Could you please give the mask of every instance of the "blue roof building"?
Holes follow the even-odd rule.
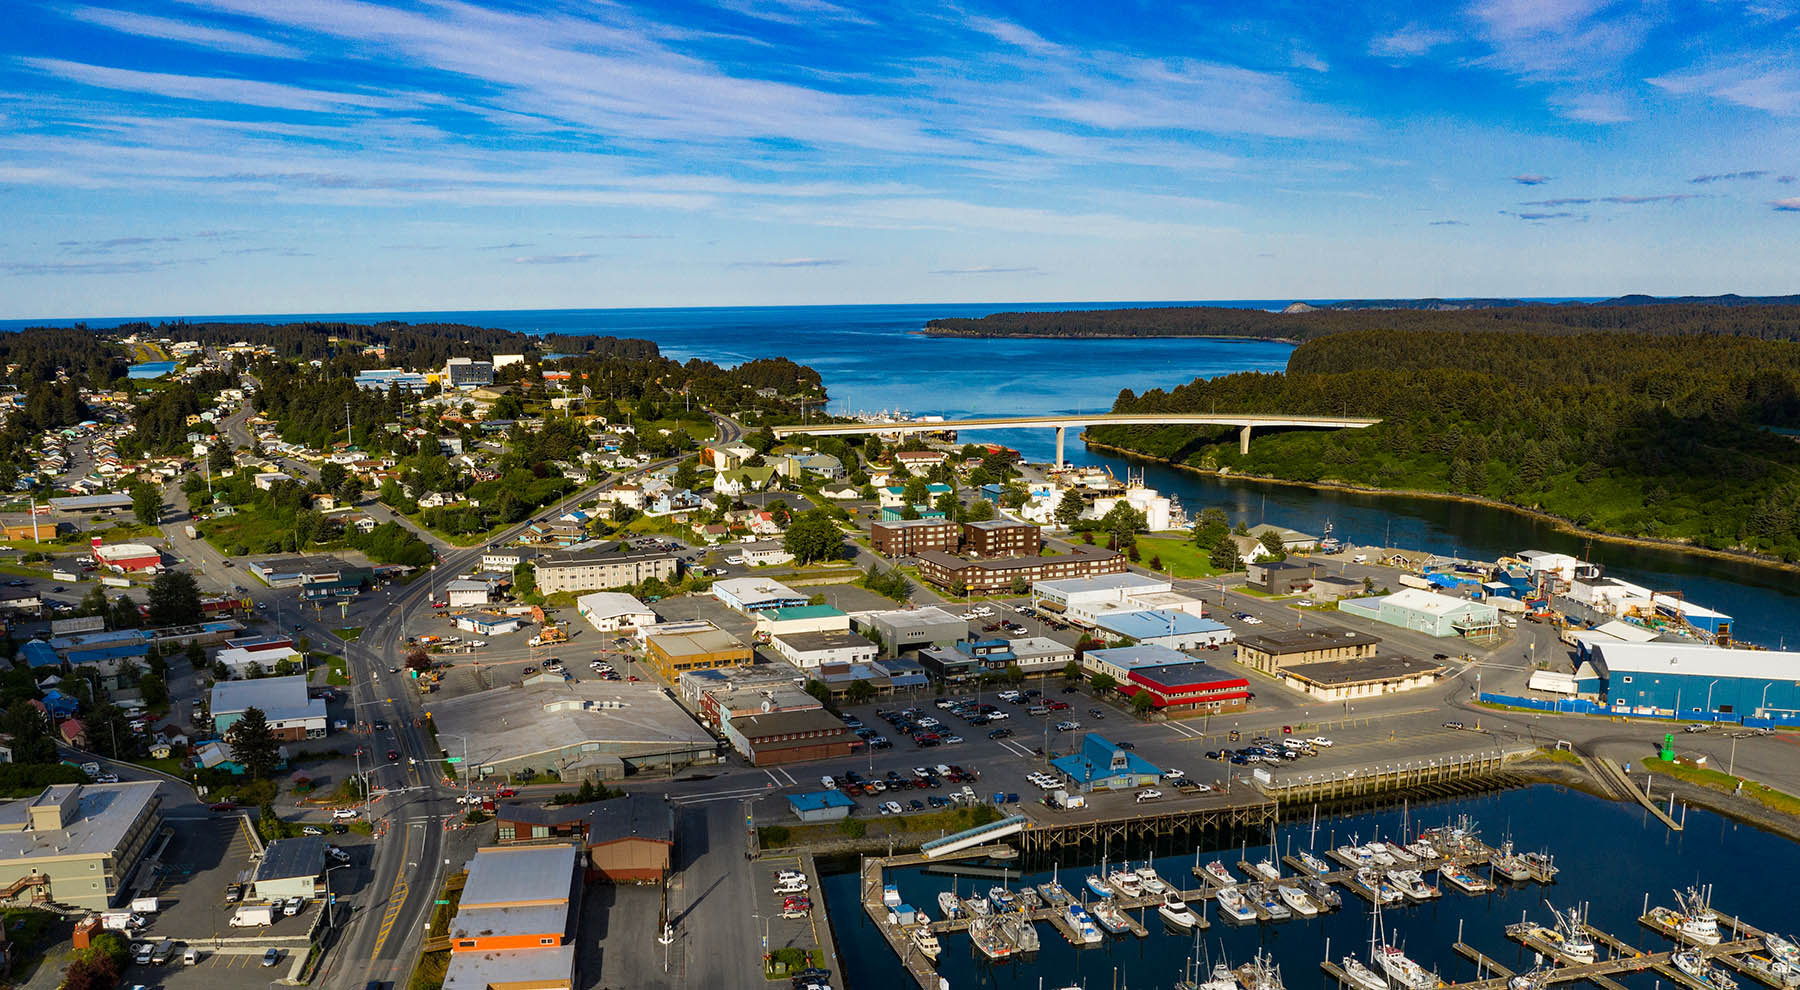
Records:
[[[808,823],[834,821],[846,818],[855,805],[853,800],[837,789],[791,795],[788,799],[790,806],[800,821]]]
[[[1081,791],[1130,789],[1151,786],[1161,779],[1161,770],[1142,757],[1120,748],[1097,733],[1089,733],[1084,739],[1080,752],[1052,760],[1052,764],[1074,782]]]
[[[1197,617],[1188,612],[1164,609],[1150,609],[1129,612],[1103,613],[1095,617],[1095,626],[1115,638],[1129,639],[1144,644],[1163,646],[1173,650],[1186,650],[1220,645],[1234,640],[1236,634],[1227,626],[1214,620]]]
[[[61,666],[62,659],[50,644],[41,640],[31,640],[20,647],[20,656],[24,658],[29,668],[34,669]]]
[[[79,709],[79,700],[73,697],[65,694],[54,688],[45,692],[42,700],[47,710],[53,718],[60,720],[74,716]]]

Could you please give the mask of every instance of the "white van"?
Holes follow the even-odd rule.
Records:
[[[1367,563],[1368,558],[1366,554],[1360,554],[1353,555],[1352,562],[1359,564]]]

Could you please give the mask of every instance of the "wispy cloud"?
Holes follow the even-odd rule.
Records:
[[[1463,221],[1452,219],[1431,221],[1429,225],[1436,226],[1467,226],[1468,224]]]
[[[1540,222],[1544,221],[1565,219],[1578,220],[1586,220],[1586,215],[1567,211],[1551,212],[1520,212],[1503,210],[1499,212],[1503,215],[1508,215],[1524,221]]]
[[[594,260],[602,256],[594,253],[569,253],[569,254],[521,256],[512,258],[512,263],[524,265],[555,265],[581,263]]]
[[[128,236],[90,241],[66,240],[57,242],[57,246],[62,249],[64,253],[74,255],[98,255],[111,254],[121,249],[130,249],[143,248],[156,244],[180,242],[181,238],[174,236],[153,237],[149,236]]]
[[[1615,92],[1587,92],[1583,93],[1563,93],[1551,97],[1550,104],[1565,119],[1592,124],[1616,124],[1630,122],[1634,118],[1625,95]]]
[[[1525,173],[1512,176],[1512,181],[1523,185],[1534,186],[1543,184],[1551,181],[1551,177],[1546,175],[1531,173]]]
[[[1460,36],[1453,31],[1428,28],[1416,22],[1392,32],[1373,38],[1368,47],[1369,53],[1377,57],[1395,59],[1409,59],[1424,55],[1437,47],[1455,42]]]
[[[1070,50],[1046,39],[1037,33],[1015,23],[993,18],[976,16],[965,18],[963,22],[966,27],[1009,45],[1038,56],[1061,56],[1069,54]]]
[[[1708,174],[1696,176],[1688,180],[1690,183],[1699,184],[1715,183],[1725,181],[1761,179],[1769,174],[1767,170],[1744,170],[1733,172]]]
[[[1724,102],[1783,116],[1800,115],[1800,70],[1791,66],[1750,63],[1697,69],[1653,77],[1647,80],[1652,85],[1677,96],[1700,95]]]
[[[292,60],[305,58],[305,53],[291,46],[246,33],[129,11],[83,6],[77,6],[66,11],[69,17],[126,34],[178,42],[230,54]]]
[[[198,263],[197,259],[144,259],[140,260],[91,262],[63,262],[17,261],[0,262],[0,274],[15,276],[114,275],[119,274],[136,274],[159,271],[190,263]]]
[[[58,59],[27,57],[19,61],[47,75],[96,88],[140,93],[177,99],[299,111],[333,111],[347,108],[396,109],[417,107],[416,102],[371,94],[326,91],[255,80],[160,73],[101,66]]]
[[[670,239],[673,235],[650,233],[608,233],[606,234],[598,234],[578,235],[577,239],[584,240],[637,240]]]
[[[794,258],[767,260],[747,260],[734,262],[732,267],[745,268],[763,268],[786,269],[836,267],[848,264],[848,259],[800,257]]]
[[[224,251],[223,255],[235,256],[268,255],[282,257],[314,257],[313,253],[289,247],[264,246],[235,249]]]
[[[1522,202],[1522,206],[1555,207],[1601,203],[1621,205],[1637,205],[1680,202],[1691,199],[1704,198],[1703,194],[1689,193],[1644,195],[1613,195],[1601,197],[1568,197]]]
[[[1771,201],[1770,206],[1777,211],[1790,212],[1800,212],[1800,197],[1788,197]]]
[[[512,242],[508,243],[477,246],[476,250],[483,251],[514,250],[534,246],[532,242]]]
[[[1037,266],[980,266],[934,269],[928,273],[934,275],[960,276],[967,275],[1018,274],[1043,275],[1047,273]]]
[[[1296,48],[1290,53],[1289,64],[1294,67],[1317,73],[1324,73],[1330,71],[1330,64],[1315,52],[1300,48]]]

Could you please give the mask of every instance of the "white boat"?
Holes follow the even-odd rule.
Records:
[[[1129,928],[1129,921],[1115,902],[1109,900],[1095,903],[1090,913],[1097,922],[1107,931],[1114,934],[1122,933]]]
[[[942,891],[937,894],[937,902],[943,915],[946,920],[953,920],[963,917],[965,912],[960,900],[953,891]]]
[[[1375,901],[1380,904],[1390,904],[1401,900],[1403,896],[1398,889],[1384,880],[1379,871],[1372,869],[1361,869],[1356,871],[1353,878],[1355,883],[1367,890]]]
[[[1088,889],[1098,897],[1107,898],[1113,896],[1113,892],[1102,877],[1096,874],[1088,876],[1085,882]]]
[[[898,907],[903,903],[903,901],[896,885],[888,884],[883,887],[882,903],[890,909]]]
[[[1120,894],[1127,897],[1137,897],[1143,894],[1143,884],[1137,874],[1129,869],[1121,868],[1110,873],[1107,877],[1107,883]]]
[[[1074,900],[1065,888],[1057,881],[1054,880],[1048,883],[1038,885],[1037,890],[1044,902],[1052,908],[1058,908]]]
[[[1270,880],[1280,880],[1282,875],[1278,865],[1271,859],[1266,857],[1253,864],[1255,870],[1264,877]]]
[[[921,953],[932,960],[936,960],[941,952],[941,944],[935,935],[925,926],[920,926],[910,929],[910,937],[913,944]]]
[[[1389,990],[1385,977],[1371,969],[1353,956],[1344,956],[1341,967],[1351,986],[1360,990]]]
[[[1204,981],[1198,981],[1199,972],[1196,967],[1192,978],[1184,978],[1176,983],[1174,990],[1239,990],[1239,985],[1234,972],[1226,962],[1220,962],[1213,965],[1209,978]]]
[[[1192,929],[1198,924],[1198,918],[1177,892],[1165,887],[1162,903],[1158,906],[1158,913],[1169,924],[1185,929]]]
[[[1398,862],[1385,844],[1377,841],[1372,841],[1364,847],[1375,864],[1384,867],[1392,867]]]
[[[1219,884],[1229,886],[1236,883],[1236,878],[1222,862],[1215,860],[1208,863],[1204,869],[1207,874]]]
[[[996,914],[1009,914],[1018,910],[1018,901],[1014,894],[1003,886],[995,885],[988,891],[988,899]]]
[[[1358,845],[1349,844],[1338,847],[1335,851],[1343,860],[1356,866],[1365,866],[1374,865],[1375,861],[1372,852],[1366,847]]]
[[[1437,975],[1424,969],[1395,945],[1381,945],[1376,951],[1376,962],[1398,990],[1433,990],[1439,983]]]
[[[1291,911],[1303,917],[1310,917],[1318,914],[1318,908],[1310,897],[1297,886],[1286,884],[1276,886],[1278,895]]]
[[[1096,944],[1104,940],[1104,935],[1081,904],[1070,901],[1064,908],[1064,913],[1077,939],[1080,944]]]
[[[1326,861],[1308,851],[1301,851],[1298,856],[1302,866],[1306,871],[1316,874],[1323,874],[1333,872],[1333,867]]]
[[[1423,841],[1415,841],[1405,846],[1406,850],[1412,854],[1421,862],[1427,862],[1434,861],[1440,858],[1439,854],[1430,844]]]
[[[1773,933],[1765,933],[1763,937],[1764,944],[1776,961],[1784,962],[1791,966],[1800,966],[1800,945],[1792,940]]]
[[[1703,957],[1695,950],[1690,949],[1676,952],[1671,960],[1679,970],[1695,981],[1713,990],[1736,990],[1737,984]]]
[[[1498,848],[1491,852],[1489,862],[1495,874],[1511,881],[1519,882],[1531,879],[1531,870],[1525,858],[1514,852],[1512,843],[1509,838]]]
[[[1570,908],[1567,912],[1560,912],[1550,907],[1556,923],[1557,947],[1562,954],[1579,963],[1592,963],[1597,959],[1598,949],[1587,929],[1584,909],[1578,906]]]
[[[1392,870],[1387,875],[1387,879],[1400,890],[1403,895],[1412,900],[1422,902],[1438,895],[1438,891],[1426,884],[1420,872],[1413,870]]]
[[[1438,874],[1442,880],[1469,894],[1482,894],[1494,889],[1492,884],[1483,877],[1453,862],[1447,861],[1438,866]]]
[[[1252,899],[1257,908],[1272,920],[1285,920],[1292,917],[1292,913],[1285,905],[1277,894],[1270,890],[1268,885],[1258,884],[1246,888],[1245,895]]]
[[[986,898],[978,895],[965,899],[965,906],[972,915],[977,918],[985,918],[992,914],[991,906]]]
[[[1153,894],[1159,894],[1169,889],[1169,885],[1161,878],[1153,867],[1147,864],[1135,871],[1145,892]]]
[[[1237,921],[1253,921],[1257,919],[1256,911],[1241,891],[1236,886],[1227,886],[1219,889],[1214,896],[1222,912]]]
[[[1718,926],[1717,915],[1712,911],[1704,892],[1689,887],[1687,894],[1675,893],[1678,909],[1670,909],[1659,905],[1651,909],[1650,918],[1673,931],[1680,940],[1707,945],[1717,945],[1723,940]]]
[[[1384,843],[1385,851],[1395,860],[1398,865],[1410,866],[1416,863],[1418,859],[1401,843]]]

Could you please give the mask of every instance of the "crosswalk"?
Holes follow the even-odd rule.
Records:
[[[791,773],[784,768],[764,769],[764,773],[771,779],[775,787],[798,785],[798,781]]]
[[[736,800],[764,796],[770,794],[774,789],[771,784],[758,787],[739,788],[731,790],[670,797],[669,804],[685,807],[721,801]]]

